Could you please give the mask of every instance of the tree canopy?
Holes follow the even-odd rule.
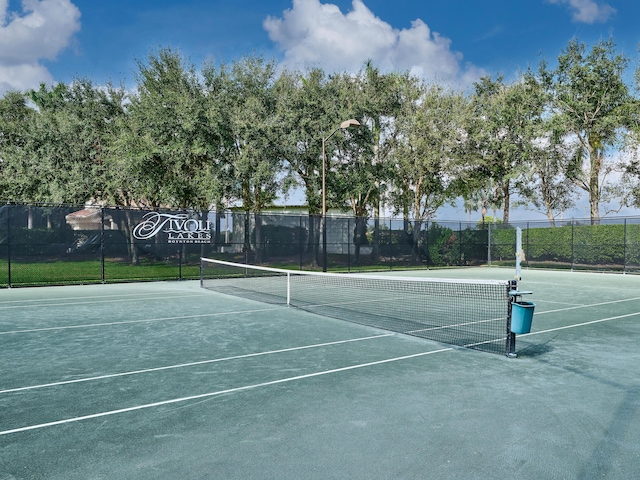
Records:
[[[588,197],[592,222],[600,221],[603,204],[638,205],[640,197],[638,155],[621,155],[621,151],[638,152],[640,103],[627,83],[629,59],[618,53],[611,38],[591,47],[572,39],[552,67],[545,61],[508,81],[501,75],[480,78],[471,93],[457,92],[444,85],[428,84],[407,72],[382,72],[369,61],[356,73],[328,73],[317,67],[303,71],[280,68],[274,61],[258,56],[247,56],[231,64],[195,66],[179,50],[159,48],[137,64],[136,89],[93,85],[88,79],[78,79],[70,84],[42,85],[38,90],[6,93],[0,100],[0,199],[18,202],[93,203],[132,206],[167,206],[198,211],[236,206],[257,213],[298,187],[312,216],[320,213],[322,190],[322,141],[346,119],[356,118],[362,126],[357,130],[336,132],[326,144],[328,204],[363,218],[376,213],[383,204],[397,214],[420,221],[433,217],[441,206],[463,198],[469,209],[502,208],[507,223],[512,202],[543,212],[551,220],[573,205],[581,191]],[[640,83],[640,70],[630,77]]]

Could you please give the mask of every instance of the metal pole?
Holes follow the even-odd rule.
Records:
[[[574,221],[572,218],[571,223],[571,271],[575,270],[574,269],[574,232],[575,228]]]
[[[510,295],[508,306],[507,328],[506,349],[506,353],[507,357],[512,358],[517,358],[516,347],[516,334],[511,331],[512,312],[512,308],[513,302],[515,297]],[[509,292],[517,290],[517,280],[510,280],[508,290]]]
[[[105,208],[101,206],[101,227],[100,238],[101,246],[100,244],[101,258],[101,283],[104,284],[106,283],[105,274],[105,225],[104,227],[105,219],[105,211],[104,213]]]
[[[326,163],[325,144],[339,129],[346,129],[350,127],[359,127],[360,123],[354,119],[348,119],[350,120],[343,121],[340,126],[335,129],[326,137],[322,138],[322,233],[323,255],[323,272],[327,272],[327,244],[326,221],[326,216],[327,212],[326,205]]]
[[[491,266],[491,223],[487,223],[487,240],[488,244],[487,249],[488,266]]]
[[[11,205],[7,205],[7,274],[8,288],[12,288],[12,283],[11,272],[12,268],[11,261],[11,209],[12,211]]]
[[[346,234],[347,246],[348,268],[348,272],[350,273],[351,272],[350,268],[351,264],[351,257],[350,253],[351,249],[351,231],[352,233],[350,222],[350,218],[347,218],[347,230]],[[345,236],[343,232],[342,234],[343,240]],[[357,218],[356,221],[357,223]]]
[[[325,146],[326,140],[324,137],[322,140],[322,236],[323,262],[322,268],[323,272],[327,272],[327,243],[326,220],[326,167]],[[334,134],[332,133],[330,136]]]
[[[624,221],[623,238],[623,274],[626,274],[627,268],[627,220],[625,217]]]
[[[299,268],[301,271],[303,266],[304,246],[303,233],[302,218],[302,214],[299,218]]]
[[[463,250],[462,231],[462,225],[460,220],[459,225],[459,265],[462,266],[463,264]]]

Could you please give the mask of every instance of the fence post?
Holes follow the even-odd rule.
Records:
[[[245,264],[249,264],[250,235],[250,213],[247,209],[244,216],[244,248]]]
[[[627,260],[626,254],[627,252],[627,220],[625,217],[624,221],[623,240],[623,274],[626,274],[627,268],[626,270]]]
[[[347,270],[350,274],[351,270],[350,271],[351,263],[351,242],[352,234],[350,218],[349,216],[347,219],[347,236],[346,234],[347,242],[347,250],[348,266]]]
[[[487,234],[488,242],[487,250],[488,260],[488,265],[490,268],[491,264],[491,222],[487,223],[487,228],[488,236]]]
[[[303,216],[300,213],[299,220],[299,229],[298,233],[299,251],[299,270],[303,269],[304,245],[307,237],[303,235],[303,227],[302,220]],[[307,220],[309,217],[307,215]]]
[[[101,238],[100,243],[101,259],[101,283],[104,284],[106,283],[105,274],[105,230],[104,226],[105,220],[104,207],[101,207],[101,234],[100,232]]]
[[[460,220],[459,225],[459,266],[463,266],[463,246],[462,233],[463,235],[462,228],[462,223]]]
[[[11,214],[12,206],[8,204],[7,217],[7,274],[8,288],[11,288],[12,284],[11,277]]]
[[[392,222],[390,217],[389,219],[389,226],[387,244],[387,251],[389,258],[389,270],[392,271],[393,269],[393,243],[392,226]],[[385,224],[386,222],[386,217],[385,219]]]
[[[574,238],[574,230],[575,226],[574,223],[574,219],[572,219],[571,222],[571,271],[575,270],[574,269],[574,243],[575,245]]]
[[[430,254],[429,256],[430,241],[429,230],[431,221],[427,219],[426,224],[425,247],[423,249],[425,252],[426,259],[427,269],[429,269],[430,263]],[[422,259],[418,258],[418,262],[422,263]]]

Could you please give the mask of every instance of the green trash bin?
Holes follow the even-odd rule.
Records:
[[[512,304],[511,332],[517,334],[525,334],[530,332],[535,305],[533,302],[519,301]]]

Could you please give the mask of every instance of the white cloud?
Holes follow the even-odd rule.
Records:
[[[23,90],[36,87],[41,83],[52,83],[53,79],[48,70],[43,66],[36,63],[29,64],[25,63],[14,65],[4,65],[0,63],[0,95],[10,90]]]
[[[374,15],[361,0],[353,0],[351,11],[344,15],[336,5],[315,0],[293,0],[293,7],[283,12],[282,18],[268,17],[264,22],[264,27],[270,37],[284,52],[286,63],[298,66],[319,65],[328,70],[354,71],[362,67],[367,60],[371,59],[374,65],[386,71],[409,71],[424,78],[468,85],[484,73],[471,65],[463,65],[462,54],[451,49],[451,39],[431,31],[426,23],[419,19],[412,22],[411,28],[398,30]]]
[[[600,4],[593,0],[547,0],[551,3],[568,5],[573,14],[572,19],[577,22],[591,24],[599,22],[605,22],[616,13],[616,9],[605,3]]]
[[[44,59],[53,60],[62,51],[68,47],[73,36],[80,28],[80,10],[68,0],[22,0],[22,12],[9,12],[8,0],[0,0],[0,93],[13,89],[24,89],[36,87],[41,82],[51,82],[51,76],[47,69],[39,62]]]

